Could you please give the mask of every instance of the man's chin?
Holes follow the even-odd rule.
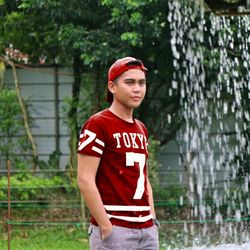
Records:
[[[139,107],[141,103],[137,104],[130,105],[132,106],[130,107],[134,109]]]

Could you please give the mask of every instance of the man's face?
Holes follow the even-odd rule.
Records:
[[[114,96],[114,101],[119,103],[124,106],[128,108],[135,108],[139,106],[143,100],[145,96],[146,92],[146,81],[145,74],[142,70],[138,69],[132,69],[125,72],[121,75],[114,81],[116,82],[112,84],[112,92]]]

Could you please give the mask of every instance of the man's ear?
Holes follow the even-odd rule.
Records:
[[[113,81],[109,81],[108,83],[108,87],[109,91],[113,94],[114,93],[114,89],[115,83]]]

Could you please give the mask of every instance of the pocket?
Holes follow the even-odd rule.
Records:
[[[92,236],[91,235],[93,231],[93,226],[91,224],[88,229],[88,236]]]

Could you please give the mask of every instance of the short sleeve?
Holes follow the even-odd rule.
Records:
[[[97,121],[93,119],[90,118],[84,125],[81,131],[81,133],[79,137],[78,148],[77,152],[80,154],[85,154],[93,156],[100,157],[102,156],[105,145],[103,133],[101,124]]]

